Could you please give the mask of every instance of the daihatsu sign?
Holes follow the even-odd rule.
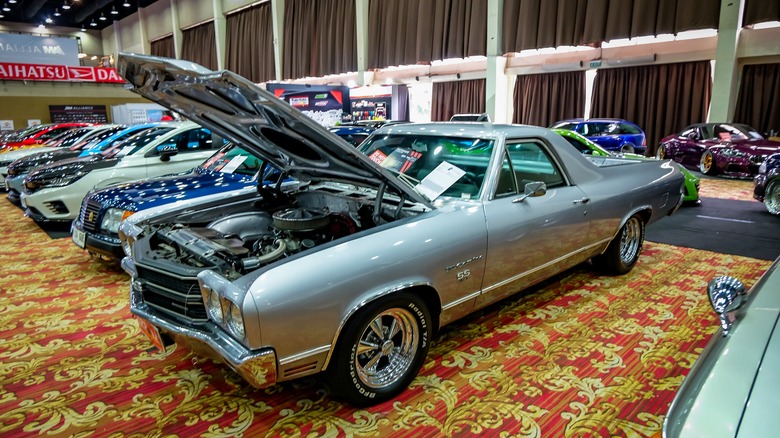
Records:
[[[125,82],[118,74],[115,68],[111,68],[80,66],[42,65],[31,64],[9,63],[0,62],[0,80],[48,81],[81,82],[120,83]]]
[[[28,64],[41,64],[65,66],[79,66],[78,50],[78,40],[74,38],[68,38],[6,33],[0,33],[0,62]]]

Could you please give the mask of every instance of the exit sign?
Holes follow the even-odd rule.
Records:
[[[590,65],[589,63],[590,68],[598,68],[600,67],[602,63],[601,60],[593,60],[595,61],[590,61]]]

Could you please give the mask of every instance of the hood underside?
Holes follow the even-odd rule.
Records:
[[[427,205],[427,201],[408,186],[358,152],[355,148],[283,101],[246,79],[229,71],[213,72],[191,62],[143,55],[121,53],[118,58],[118,72],[133,85],[132,91],[175,111],[196,122],[255,152],[276,167],[299,181],[339,181],[375,187],[385,183],[408,198]]]

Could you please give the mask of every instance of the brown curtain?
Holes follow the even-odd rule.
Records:
[[[706,120],[712,89],[710,61],[699,61],[694,62],[606,69],[598,69],[595,80],[591,108],[591,118],[607,117],[628,119],[642,127],[647,137],[647,155],[653,155],[661,138],[672,133],[679,131],[691,123],[702,122]]]
[[[271,3],[267,2],[227,16],[226,23],[226,68],[257,83],[270,81],[275,79],[275,73]]]
[[[487,14],[487,0],[369,0],[369,13],[368,62],[369,68],[384,68],[389,66],[423,64],[435,60],[473,56],[486,54]]]
[[[567,45],[579,45],[596,44],[614,39],[679,32],[688,30],[718,27],[720,0],[503,0],[503,30],[502,43],[504,52],[518,52],[522,50]]]
[[[284,48],[282,67],[284,79],[293,79],[305,77],[315,77],[357,71],[356,18],[354,0],[287,0],[285,9]]]
[[[736,104],[734,121],[747,124],[763,132],[780,131],[780,101],[778,97],[780,93],[780,63],[768,64],[746,65],[743,69],[740,88]]]
[[[585,71],[580,71],[527,75],[518,76],[514,91],[514,112],[513,123],[527,124],[546,127],[559,120],[570,118],[581,118],[584,114],[585,86]]]
[[[213,21],[191,28],[182,31],[182,44],[181,59],[188,60],[199,64],[208,69],[215,70],[218,68],[215,33]]]
[[[466,113],[471,114],[485,113],[486,99],[486,79],[477,79],[463,81],[434,83],[432,93],[432,106],[431,117],[432,121],[448,121],[453,115]]]
[[[758,24],[758,23],[770,21],[780,21],[780,1],[774,0],[746,0],[743,16],[743,26]]]
[[[150,42],[151,48],[151,55],[169,58],[175,58],[175,50],[173,36],[169,36]]]

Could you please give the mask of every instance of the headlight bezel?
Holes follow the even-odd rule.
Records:
[[[134,211],[127,210],[116,208],[108,208],[103,215],[100,225],[100,230],[108,232],[112,234],[118,234],[120,225],[123,220],[135,213]]]
[[[246,331],[242,312],[238,305],[232,302],[228,301],[228,310],[226,313],[226,320],[225,324],[229,332],[237,338],[242,340],[246,338]]]

